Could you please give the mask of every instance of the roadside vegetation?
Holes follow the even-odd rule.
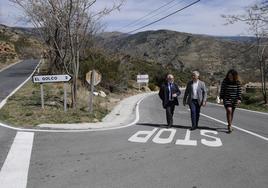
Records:
[[[6,26],[0,25],[0,69],[1,69],[20,60],[20,59],[35,58],[40,58],[42,51],[42,44],[36,39],[35,38],[22,33],[14,29],[12,29]]]
[[[167,74],[171,73],[175,75],[176,81],[181,86],[185,86],[191,75],[189,70],[185,70],[183,73],[171,67],[162,68],[164,67],[162,65],[155,62],[151,62],[136,58],[131,57],[127,55],[115,56],[110,56],[106,55],[103,51],[97,49],[88,51],[86,58],[84,58],[81,64],[80,74],[80,78],[85,84],[85,76],[88,71],[94,69],[98,70],[102,75],[102,81],[100,85],[111,92],[115,92],[122,91],[133,88],[133,81],[136,82],[137,76],[139,74],[149,74],[149,82],[148,87],[153,91],[158,90],[159,86],[163,83]]]
[[[266,104],[264,104],[262,93],[259,91],[255,91],[257,92],[247,93],[243,93],[242,96],[242,103],[237,107],[250,110],[265,112],[268,112],[268,105]],[[216,103],[216,94],[213,94],[209,96],[208,101],[214,103]]]

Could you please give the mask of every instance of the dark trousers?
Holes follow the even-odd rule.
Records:
[[[197,99],[193,99],[190,104],[191,116],[192,128],[197,128],[198,126],[199,119],[200,115],[200,111],[201,107],[199,104]]]
[[[173,117],[175,108],[175,104],[173,102],[169,102],[167,106],[166,107],[166,114],[167,124],[170,128],[173,124]]]

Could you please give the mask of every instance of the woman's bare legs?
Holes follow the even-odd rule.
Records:
[[[232,127],[231,129],[232,123],[234,112],[234,108],[230,107],[226,107],[226,114],[228,126],[228,131],[231,132],[232,132]]]

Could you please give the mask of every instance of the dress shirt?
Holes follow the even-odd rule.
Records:
[[[169,101],[172,101],[173,99],[172,94],[172,90],[173,84],[172,83],[168,83],[169,95]]]
[[[193,94],[192,99],[198,99],[197,90],[199,82],[198,79],[197,81],[193,81]]]

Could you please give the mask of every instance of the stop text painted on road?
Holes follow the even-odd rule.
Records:
[[[141,143],[146,143],[156,132],[156,134],[151,141],[157,144],[167,144],[172,142],[176,134],[177,129],[160,129],[158,132],[158,128],[154,128],[153,130],[147,131],[139,131],[129,138],[128,141],[132,142]],[[201,139],[201,143],[206,146],[211,147],[218,147],[222,146],[222,142],[220,138],[216,137],[215,135],[219,134],[218,133],[217,131],[209,130],[200,130],[200,135],[205,137]],[[184,139],[177,139],[175,143],[176,145],[193,146],[197,146],[197,140],[191,140],[190,136],[192,131],[188,130],[187,129]],[[161,137],[164,133],[168,133],[169,135],[168,137],[162,138]]]

